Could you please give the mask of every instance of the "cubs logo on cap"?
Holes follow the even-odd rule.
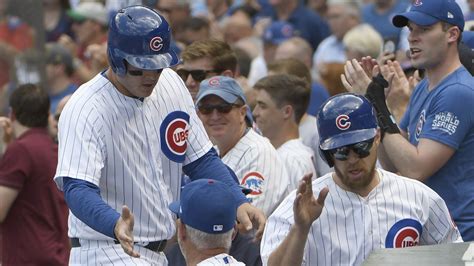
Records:
[[[152,39],[150,42],[150,49],[157,52],[161,50],[163,46],[163,39],[161,37],[157,36],[153,38]]]
[[[342,130],[346,130],[350,128],[351,124],[351,122],[349,120],[349,116],[344,114],[343,115],[339,115],[336,119],[336,125],[338,129]]]
[[[422,232],[422,226],[420,222],[416,220],[412,219],[402,219],[395,223],[390,229],[387,234],[385,242],[385,248],[402,248],[406,247],[417,246],[420,240]]]
[[[218,76],[214,77],[213,77],[208,80],[208,82],[209,86],[213,86],[213,87],[217,86],[221,86],[219,85],[221,84]]]
[[[263,188],[264,177],[258,172],[248,172],[243,178],[240,184],[252,190],[252,191],[246,196],[251,198],[257,196],[263,193],[262,186]]]
[[[164,154],[172,161],[180,163],[184,161],[187,147],[187,140],[189,132],[189,116],[187,113],[180,111],[176,111],[167,115],[163,121],[160,127],[161,148]]]
[[[424,3],[420,0],[416,0],[413,2],[413,6],[420,6]]]

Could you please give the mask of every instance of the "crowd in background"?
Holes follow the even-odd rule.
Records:
[[[411,65],[407,28],[398,28],[392,25],[391,17],[407,10],[413,1],[407,0],[175,0],[29,0],[22,1],[0,0],[0,117],[8,117],[11,112],[10,98],[21,85],[32,83],[44,89],[49,97],[48,133],[57,142],[57,125],[63,106],[78,87],[108,67],[107,54],[107,35],[109,19],[121,8],[137,4],[146,5],[155,9],[168,20],[172,31],[171,45],[180,55],[182,62],[175,68],[198,106],[200,82],[214,74],[234,78],[245,94],[242,105],[248,105],[241,115],[255,131],[267,138],[277,151],[288,140],[300,138],[310,162],[304,166],[314,173],[314,179],[332,171],[319,154],[316,118],[319,108],[329,97],[348,91],[347,78],[351,62],[371,57],[381,65],[388,64],[400,70],[408,85],[404,91],[391,91],[387,97],[387,103],[397,122],[401,121],[413,89],[423,77],[423,72]],[[265,109],[269,104],[263,99],[270,99],[271,104],[280,105],[279,98],[265,88],[287,83],[298,85],[302,80],[308,84],[309,90],[299,94],[308,101],[294,101],[293,108],[300,110],[296,119],[285,124],[265,121]],[[458,0],[466,20],[460,51],[460,58],[469,73],[474,73],[474,0]],[[8,121],[0,119],[0,159],[13,138]],[[58,222],[64,230],[67,215],[61,195],[53,194],[58,201]],[[286,173],[296,175],[288,185],[288,192],[296,188],[300,173],[295,174],[289,165],[287,170],[278,170],[279,174]],[[224,141],[208,132],[213,142],[225,156],[226,145],[218,146]],[[289,74],[301,78],[296,81],[279,80],[271,76]],[[296,164],[289,159],[279,158],[275,165]],[[236,63],[227,64],[226,55],[235,57]],[[266,206],[267,217],[277,206]],[[206,115],[201,109],[200,117],[206,127]],[[291,129],[283,138],[283,129]],[[0,229],[0,265],[2,252]]]

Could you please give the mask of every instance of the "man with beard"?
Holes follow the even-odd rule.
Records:
[[[419,245],[427,245],[462,241],[459,231],[451,219],[445,203],[435,192],[420,182],[380,169],[376,169],[377,149],[380,144],[381,136],[373,107],[365,97],[349,93],[344,93],[333,97],[324,103],[318,115],[318,129],[320,133],[319,150],[330,166],[336,170],[311,182],[311,175],[306,175],[296,191],[288,196],[269,218],[262,241],[261,255],[265,265],[360,265],[373,250],[383,248],[398,248]]]

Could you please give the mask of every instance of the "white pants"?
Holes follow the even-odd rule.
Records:
[[[146,265],[156,265],[163,266],[168,264],[165,254],[162,252],[155,252],[135,244],[134,249],[140,254],[140,258],[133,258],[124,252],[120,244],[116,244],[112,241],[82,240],[80,240],[81,247],[76,247],[71,249],[69,261],[69,265]]]

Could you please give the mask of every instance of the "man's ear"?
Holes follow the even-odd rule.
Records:
[[[281,110],[283,114],[285,119],[291,119],[294,114],[294,110],[292,106],[290,105],[284,105],[281,109]]]
[[[461,39],[461,32],[458,27],[454,26],[448,29],[449,36],[448,37],[449,42],[457,43],[457,41],[460,37]]]
[[[238,234],[238,230],[237,223],[236,223],[233,228],[232,239],[231,237],[232,241],[233,241],[237,235]]]
[[[183,224],[179,218],[176,222],[177,226],[177,236],[180,241],[182,241],[186,239],[186,227],[184,223]]]
[[[228,69],[222,72],[221,73],[220,75],[223,76],[234,78],[235,74],[234,72]]]

